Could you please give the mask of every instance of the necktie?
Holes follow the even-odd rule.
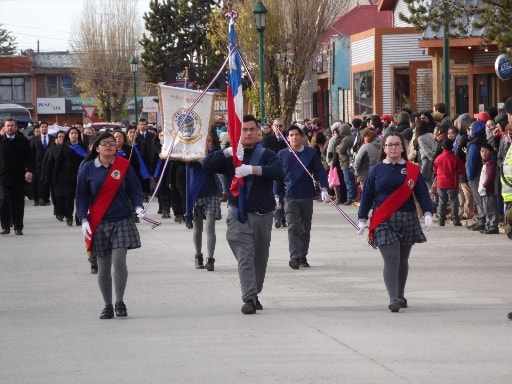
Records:
[[[44,148],[47,148],[47,140],[45,134],[43,137],[43,144]]]

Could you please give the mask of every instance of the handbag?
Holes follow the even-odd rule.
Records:
[[[338,172],[336,168],[337,167],[331,167],[328,174],[328,180],[329,188],[331,188],[331,189],[335,187],[340,186],[340,182]]]

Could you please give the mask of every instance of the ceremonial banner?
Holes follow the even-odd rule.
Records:
[[[210,127],[210,121],[213,105],[213,93],[205,93],[200,100],[197,100],[203,92],[182,88],[159,85],[159,99],[162,106],[164,134],[164,143],[162,147],[162,156],[165,157],[171,149],[170,158],[185,161],[199,161],[203,159],[207,153],[206,142]],[[195,104],[195,106],[189,111],[190,107]]]

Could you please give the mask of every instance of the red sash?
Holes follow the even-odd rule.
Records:
[[[92,239],[97,228],[112,201],[118,190],[125,176],[130,164],[129,160],[123,158],[119,156],[115,156],[114,160],[110,168],[103,184],[95,200],[89,209],[88,219],[91,230],[91,240],[85,239],[86,247],[87,251],[90,253],[92,249]]]
[[[370,219],[368,242],[373,244],[373,236],[375,228],[386,220],[404,204],[413,192],[420,172],[420,166],[406,160],[406,176],[403,184],[388,197],[373,213]]]

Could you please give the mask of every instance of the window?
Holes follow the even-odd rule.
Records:
[[[409,68],[403,68],[395,67],[393,73],[394,71],[393,102],[392,111],[396,113],[396,112],[400,112],[403,108],[410,108],[410,96],[409,73]]]
[[[0,79],[0,101],[21,101],[25,100],[25,79],[22,77],[4,77]]]
[[[63,75],[61,76],[60,77],[60,96],[65,97],[69,97],[73,96],[73,80],[71,76],[69,75]]]
[[[354,97],[353,95],[354,103],[354,115],[373,114],[373,70],[355,73],[354,74],[353,81]]]
[[[46,78],[46,96],[49,97],[58,97],[58,93],[57,76],[53,75],[47,75]]]

